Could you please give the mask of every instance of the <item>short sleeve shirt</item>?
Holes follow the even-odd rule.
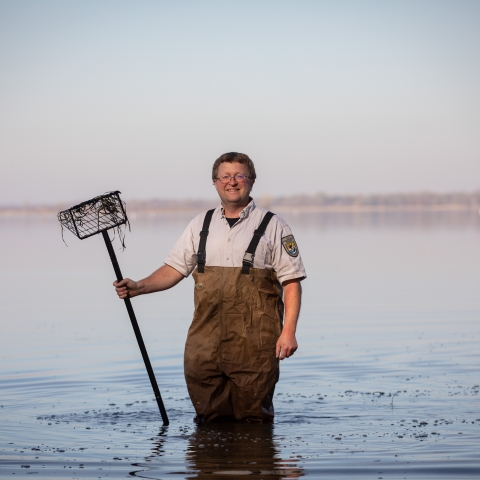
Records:
[[[229,225],[224,214],[223,207],[219,206],[214,211],[210,225],[206,246],[206,266],[231,267],[241,267],[244,255],[256,229],[257,229],[268,210],[258,207],[252,199],[249,204],[240,213],[239,219],[233,227]],[[307,277],[299,250],[290,228],[282,218],[274,215],[270,221],[264,234],[261,238],[255,253],[253,268],[274,270],[280,283],[294,279],[302,280]],[[192,273],[197,264],[197,254],[202,227],[206,212],[198,215],[191,221],[166,258],[165,263],[178,271],[186,277]]]

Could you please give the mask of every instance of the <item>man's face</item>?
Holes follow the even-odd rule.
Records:
[[[248,205],[250,193],[251,192],[254,181],[247,177],[242,181],[232,178],[228,182],[224,184],[219,180],[215,180],[214,184],[222,202],[225,205],[233,205],[244,206]],[[231,163],[225,162],[219,165],[217,177],[221,179],[222,177],[226,176],[235,177],[236,174],[247,175],[248,173],[246,165],[236,162]]]

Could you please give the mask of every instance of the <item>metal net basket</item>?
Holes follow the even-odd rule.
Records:
[[[57,217],[62,227],[62,238],[63,236],[63,228],[66,228],[79,238],[84,239],[110,229],[116,228],[124,248],[124,235],[120,227],[128,223],[125,204],[120,198],[120,191],[113,191],[105,194],[79,204],[69,209],[59,212]]]

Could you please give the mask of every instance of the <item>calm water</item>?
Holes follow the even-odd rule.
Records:
[[[273,479],[306,477],[317,478],[480,478],[480,294],[480,217],[476,214],[443,214],[285,215],[295,232],[309,277],[304,283],[304,302],[298,331],[299,351],[283,363],[275,400],[276,418],[274,425],[221,425],[199,428],[193,423],[194,411],[188,399],[182,371],[183,345],[193,310],[192,279],[187,279],[171,291],[132,300],[171,422],[164,429],[123,303],[117,300],[111,286],[113,271],[101,236],[81,241],[66,232],[67,248],[62,242],[56,220],[0,218],[1,243],[0,260],[1,321],[0,350],[0,477],[85,478],[240,478]],[[124,275],[139,278],[158,267],[191,216],[164,216],[133,221],[125,252],[117,253]]]

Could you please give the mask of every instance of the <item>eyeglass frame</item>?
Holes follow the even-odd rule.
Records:
[[[225,185],[231,182],[232,178],[235,181],[242,183],[246,178],[251,179],[251,177],[245,174],[235,174],[234,176],[226,175],[225,175],[222,177],[217,177],[216,180],[220,181],[220,183]],[[226,179],[226,177],[228,177],[228,181],[224,182],[222,182],[222,179]],[[240,176],[244,177],[240,180],[236,177]]]

